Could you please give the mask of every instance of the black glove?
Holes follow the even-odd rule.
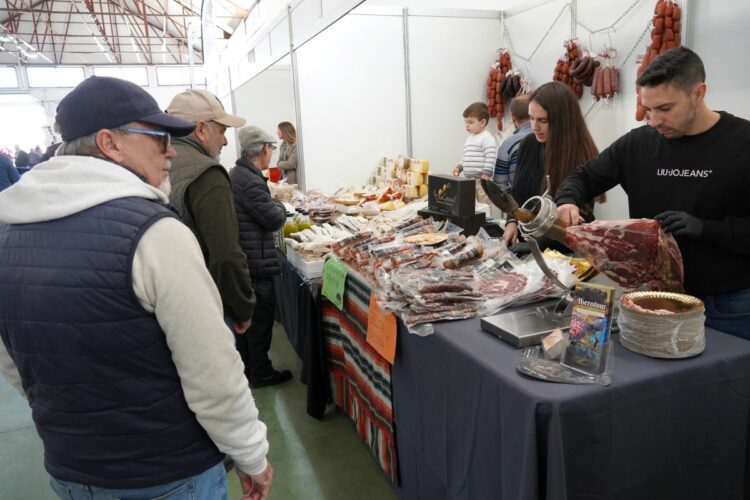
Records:
[[[694,238],[699,238],[703,232],[704,224],[701,220],[682,211],[665,211],[655,216],[655,219],[659,221],[665,232],[671,233],[675,236],[684,236]]]

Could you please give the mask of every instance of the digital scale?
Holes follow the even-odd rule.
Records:
[[[481,318],[480,325],[483,330],[519,348],[540,344],[542,339],[556,329],[559,328],[564,332],[569,329],[571,314],[571,308],[567,308],[561,313],[561,306],[558,308],[558,299],[544,303],[532,305],[522,309],[514,309],[495,315]],[[617,320],[619,305],[615,303],[610,333],[615,333],[619,331]]]
[[[535,304],[527,308],[508,311],[481,319],[480,324],[482,329],[502,339],[516,347],[520,348],[541,343],[542,338],[558,328],[565,331],[569,328],[571,315],[569,308],[563,312],[555,311],[556,301],[540,304]]]

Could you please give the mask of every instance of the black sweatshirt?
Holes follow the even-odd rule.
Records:
[[[685,288],[688,293],[700,296],[739,291],[750,287],[750,122],[721,111],[720,120],[709,130],[700,134],[667,140],[650,126],[642,126],[624,135],[599,155],[574,171],[559,189],[555,199],[558,205],[572,203],[580,206],[595,195],[620,184],[628,195],[630,218],[652,218],[665,210],[680,210],[699,218],[704,222],[703,234],[698,238],[677,237],[677,241],[683,257],[685,268]]]

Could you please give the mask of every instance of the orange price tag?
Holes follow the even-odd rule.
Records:
[[[369,308],[368,326],[367,330],[366,341],[385,359],[392,365],[395,359],[397,332],[397,323],[395,313],[384,311],[377,303],[375,294],[371,293]]]

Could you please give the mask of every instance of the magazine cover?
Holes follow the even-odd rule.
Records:
[[[568,344],[563,354],[562,364],[571,368],[589,373],[600,374],[604,372],[611,326],[615,291],[613,287],[582,283],[576,286],[574,295],[570,328],[567,333]]]

